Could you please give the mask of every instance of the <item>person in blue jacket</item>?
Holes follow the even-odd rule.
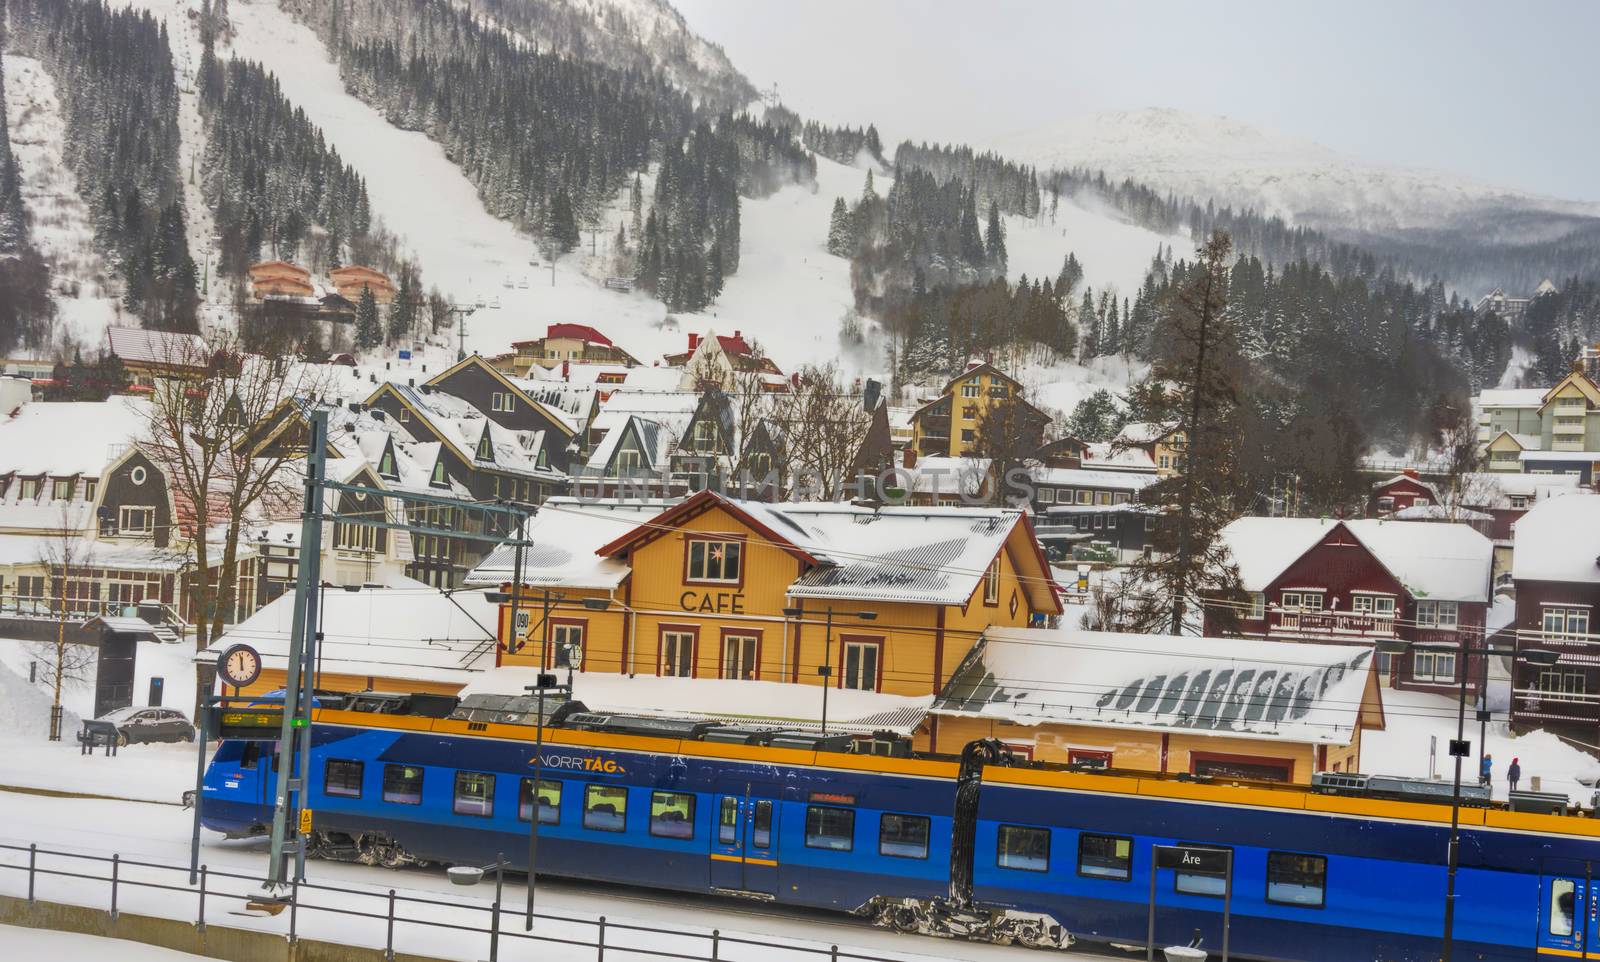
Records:
[[[1488,754],[1484,754],[1481,758],[1480,763],[1479,782],[1485,786],[1490,786],[1492,783],[1492,755]]]

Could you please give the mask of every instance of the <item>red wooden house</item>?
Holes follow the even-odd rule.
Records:
[[[1366,512],[1367,518],[1386,518],[1400,511],[1416,506],[1438,505],[1442,501],[1436,489],[1430,484],[1421,480],[1418,472],[1407,468],[1403,473],[1373,485]]]
[[[1515,524],[1513,574],[1517,594],[1516,649],[1534,648],[1559,653],[1555,665],[1540,665],[1521,659],[1513,659],[1512,724],[1556,729],[1589,743],[1594,740],[1600,720],[1600,599],[1600,497],[1575,495],[1542,500]]]
[[[1491,542],[1469,526],[1457,523],[1283,518],[1241,518],[1221,532],[1251,600],[1239,613],[1239,633],[1246,637],[1364,643],[1394,639],[1413,643],[1403,655],[1379,655],[1379,671],[1397,687],[1452,692],[1461,680],[1461,644],[1481,646],[1490,599]],[[1222,611],[1215,605],[1206,606],[1206,635],[1223,632]],[[1484,666],[1475,661],[1469,666],[1468,684],[1476,687]]]

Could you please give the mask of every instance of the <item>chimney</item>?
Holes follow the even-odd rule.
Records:
[[[565,381],[570,381],[570,360],[562,360],[562,379]]]
[[[908,445],[903,449],[902,456],[902,467],[906,469],[910,469],[915,467],[918,456],[914,446]]]
[[[736,339],[741,339],[742,333],[740,330],[736,329],[733,336]]]
[[[692,332],[688,333],[688,350],[692,353],[697,349],[699,341],[699,334]]]
[[[881,385],[876,379],[868,378],[862,387],[863,409],[870,413],[876,409],[881,395]]]
[[[1407,468],[1402,471],[1404,476],[1413,480],[1419,480],[1420,478],[1419,472],[1415,469],[1411,468]]]
[[[790,376],[790,382],[793,390],[797,390],[801,387],[802,381],[799,372],[793,372]]]

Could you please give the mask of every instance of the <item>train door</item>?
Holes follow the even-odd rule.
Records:
[[[716,816],[711,841],[711,884],[713,888],[761,896],[774,896],[777,890],[778,854],[778,807],[775,788],[754,783],[747,783],[741,786],[725,786],[716,797]]]
[[[1583,959],[1600,959],[1600,907],[1596,904],[1593,866],[1561,859],[1559,863],[1547,863],[1540,887],[1539,930],[1536,944],[1540,954]]]

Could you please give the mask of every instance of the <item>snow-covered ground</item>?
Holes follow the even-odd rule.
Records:
[[[114,757],[81,755],[75,738],[81,718],[92,717],[94,697],[92,682],[66,683],[63,687],[63,741],[51,743],[45,739],[52,694],[44,679],[28,685],[28,663],[45,658],[32,643],[0,638],[0,785],[177,803],[185,789],[194,786],[194,746],[183,744],[145,744],[123,747]],[[164,678],[163,704],[189,714],[194,700],[195,681],[191,645],[141,643],[135,660],[134,696],[143,704],[152,677]]]
[[[12,958],[77,960],[114,958],[121,962],[198,962],[205,957],[136,942],[52,930],[0,925],[0,943],[5,945]]]
[[[541,878],[537,895],[537,911],[552,918],[536,920],[535,935],[593,942],[595,917],[606,915],[608,948],[633,948],[627,958],[649,959],[652,951],[704,957],[709,947],[703,936],[716,927],[726,939],[752,939],[783,946],[808,946],[811,953],[722,942],[721,958],[741,962],[816,962],[829,947],[892,959],[954,959],[981,962],[1020,962],[1037,957],[1028,950],[901,935],[835,914],[761,906],[731,900]],[[104,857],[115,851],[126,859],[176,866],[187,866],[192,814],[172,806],[0,793],[6,820],[0,827],[0,842]],[[384,945],[384,892],[444,901],[447,907],[401,903],[401,917],[483,927],[493,895],[492,882],[468,890],[451,884],[438,867],[395,871],[353,864],[313,861],[306,866],[309,882],[340,887],[358,895],[317,891],[304,896],[307,904],[378,912],[379,919],[358,919],[302,909],[297,922],[300,935],[344,944]],[[403,923],[396,927],[396,945],[402,951],[465,960],[487,958],[487,937]],[[232,915],[255,885],[249,880],[211,877],[207,917],[212,924],[287,933],[288,914],[266,918]],[[210,870],[261,876],[267,855],[262,840],[229,841],[204,832],[201,859]],[[122,911],[193,920],[199,899],[182,894],[121,886],[117,900]],[[103,881],[40,877],[37,884],[41,899],[96,906],[108,904],[109,886]],[[557,962],[592,962],[595,949],[537,942],[536,957]],[[519,875],[505,880],[506,931],[523,932],[516,911],[525,904],[526,890]],[[183,886],[185,875],[124,865],[120,877]],[[106,866],[87,867],[83,860],[40,855],[40,867],[106,876]],[[25,890],[25,874],[0,871],[0,892],[16,895]],[[523,943],[503,935],[502,951],[514,958],[535,957]],[[26,864],[27,853],[0,849],[0,863]],[[668,930],[666,934],[628,932],[622,925],[647,925]],[[1106,957],[1074,953],[1082,959]]]
[[[121,322],[120,285],[96,249],[92,215],[78,192],[76,175],[63,159],[65,121],[53,78],[36,59],[9,55],[4,58],[5,92],[10,139],[21,173],[23,201],[31,217],[33,241],[51,267],[51,283],[57,306],[56,339],[66,336],[89,346],[102,343],[106,326]]]

